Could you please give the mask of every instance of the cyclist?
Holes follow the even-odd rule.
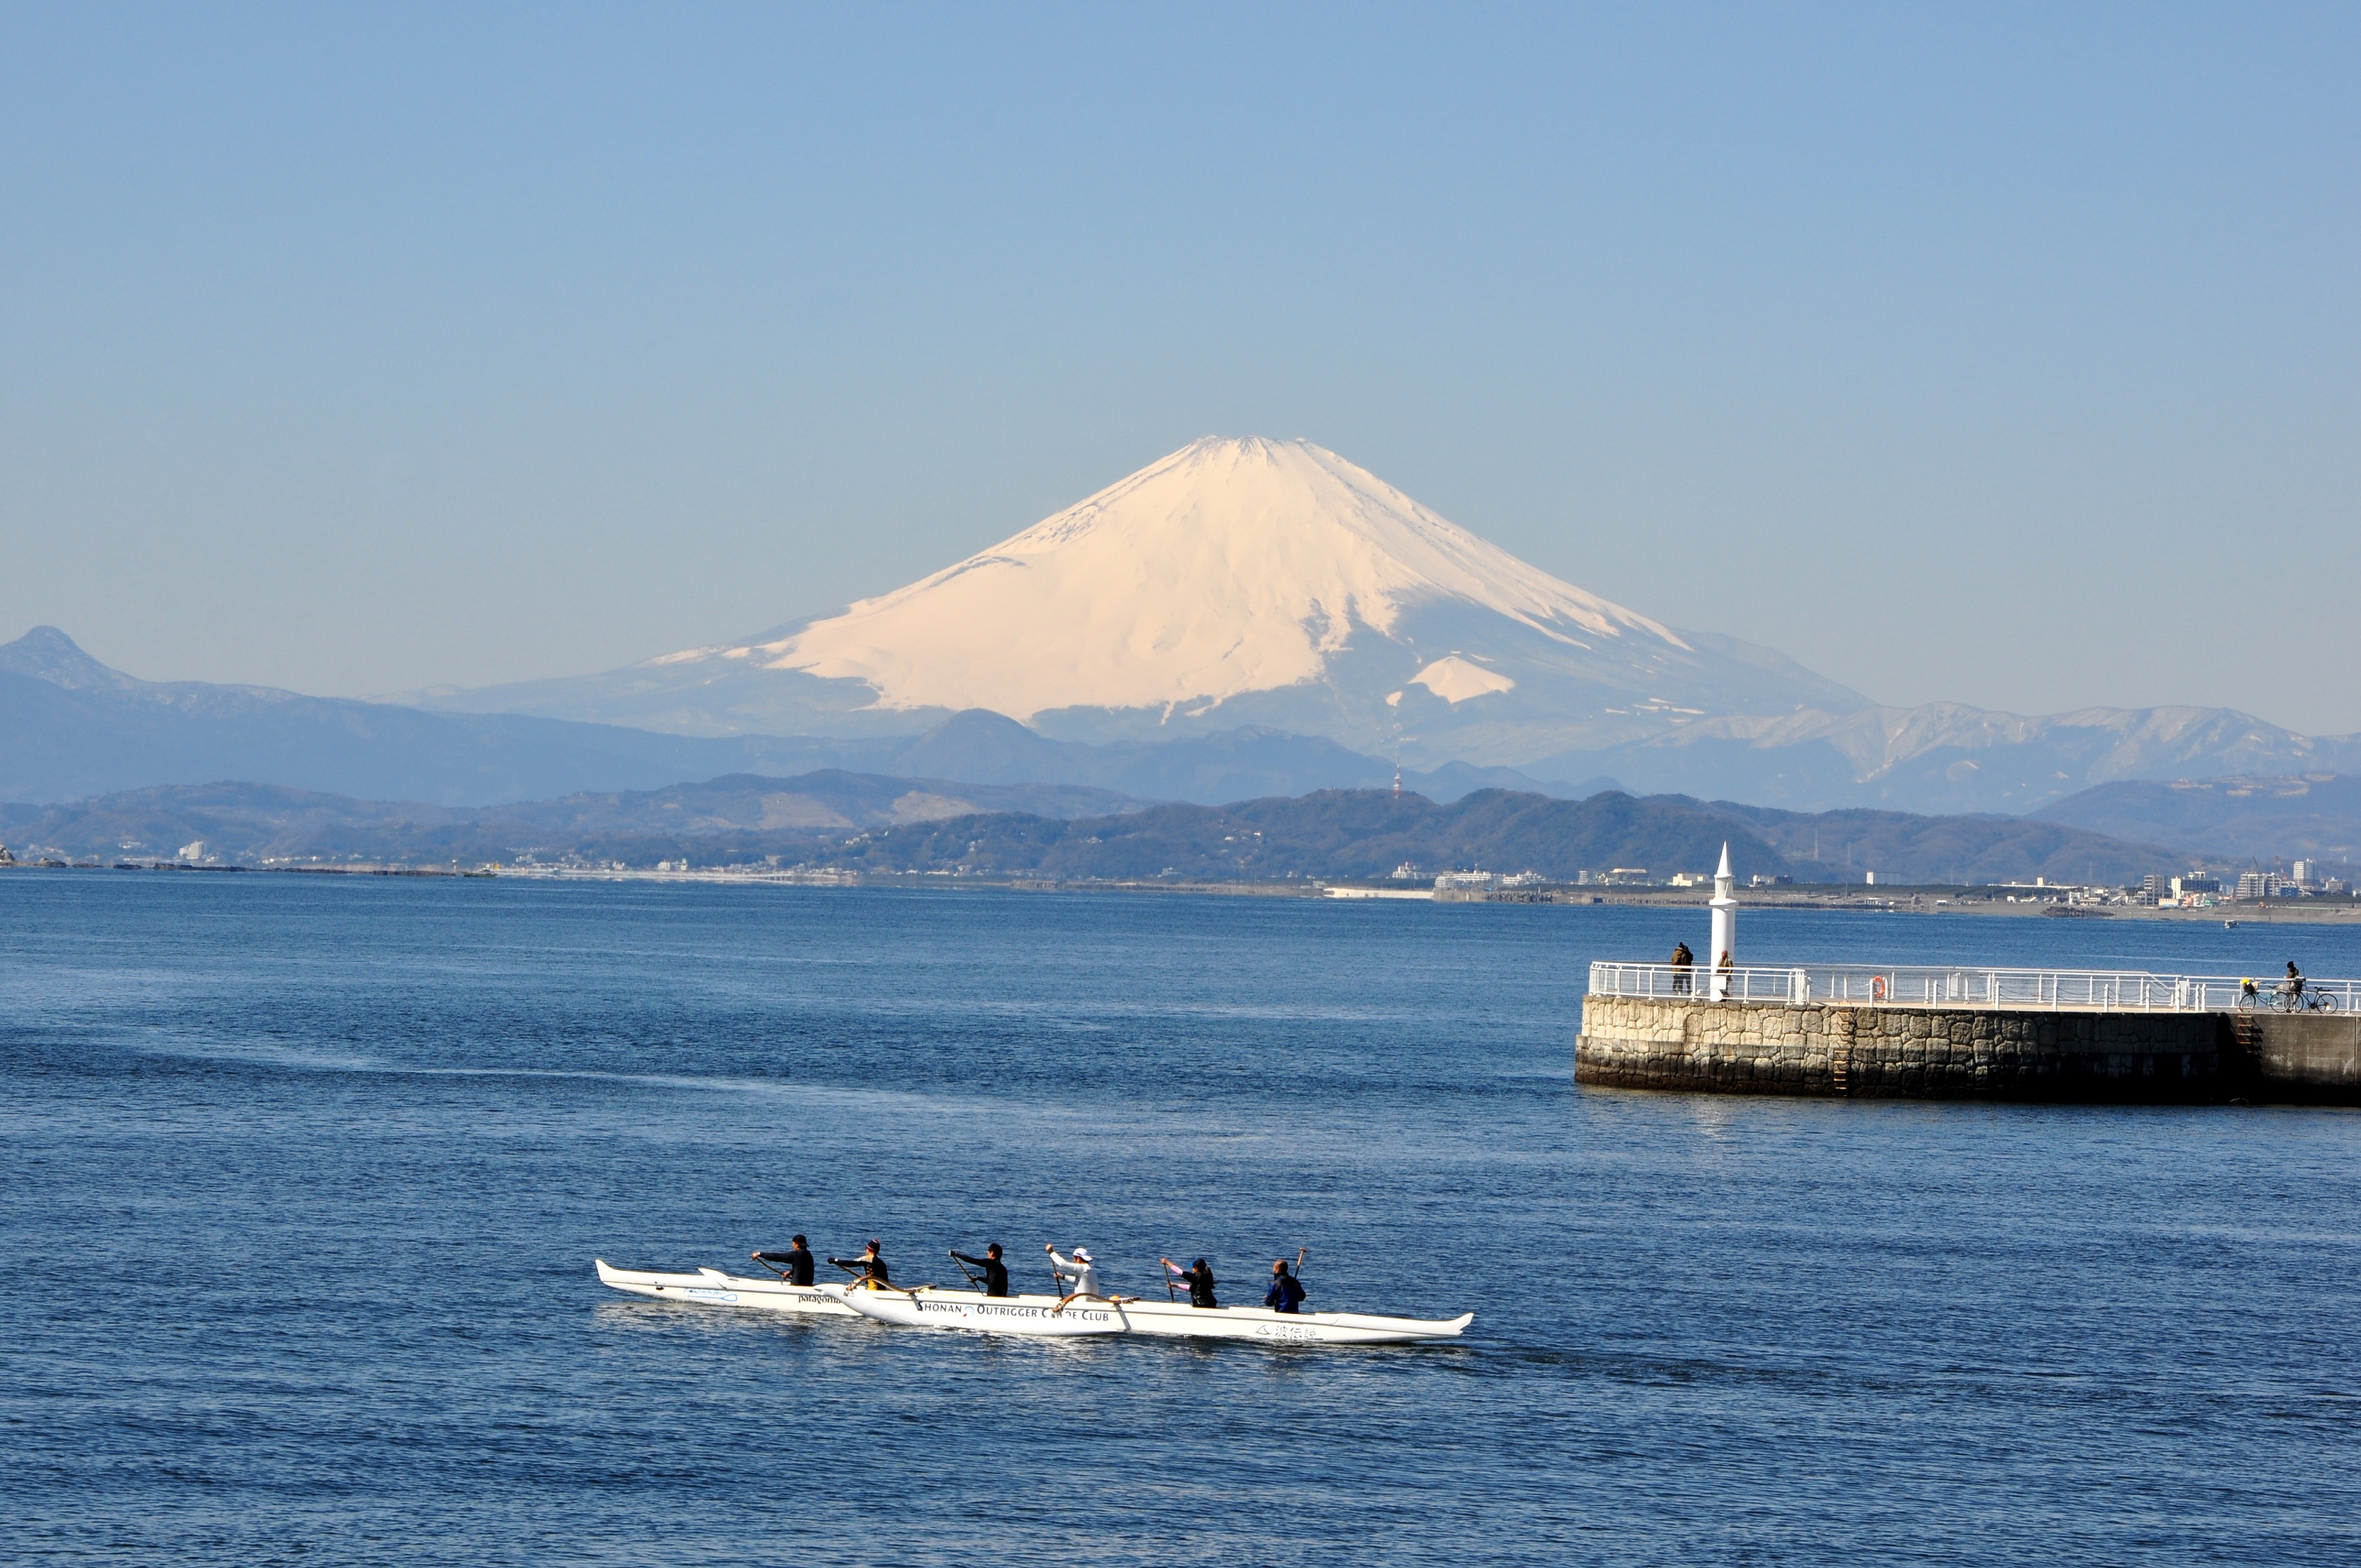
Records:
[[[2294,961],[2290,960],[2286,966],[2287,973],[2280,989],[2289,1008],[2297,1007],[2306,981]]]

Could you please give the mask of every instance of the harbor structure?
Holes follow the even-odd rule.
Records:
[[[1838,1097],[2195,1102],[2234,1101],[2361,1104],[2361,980],[2302,981],[2118,970],[1860,964],[1737,965],[1733,882],[1726,846],[1711,902],[1711,980],[1698,988],[1686,965],[1604,961],[1591,964],[1576,1048],[1576,1081],[1598,1088]]]
[[[1735,966],[1737,903],[1729,845],[1725,839],[1714,881],[1714,893],[1709,904],[1711,914],[1711,938],[1708,949],[1715,970],[1710,994],[1718,1001],[1724,996],[1727,982],[1723,976]]]

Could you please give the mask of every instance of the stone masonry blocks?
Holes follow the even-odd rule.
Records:
[[[1866,1097],[2180,1101],[2221,1098],[2236,1091],[2241,1062],[2227,1047],[2224,1024],[2218,1014],[2059,1013],[1981,1009],[1773,1003],[1592,996],[1586,999],[1576,1049],[1576,1081],[1603,1087]]]

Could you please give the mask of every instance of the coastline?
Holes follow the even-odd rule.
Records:
[[[165,862],[79,866],[19,862],[0,871],[145,872],[705,884],[828,888],[919,888],[1039,893],[1099,893],[1326,899],[1330,888],[1397,890],[1398,884],[1349,878],[1293,878],[1254,881],[1214,881],[1159,878],[1072,881],[1035,877],[1001,877],[759,868],[653,869],[369,864],[207,865]],[[1805,886],[1739,894],[1740,908],[1889,915],[1951,914],[2009,918],[2136,920],[2175,924],[2361,925],[2361,899],[2345,898],[2220,905],[2203,909],[2165,909],[2136,905],[2069,905],[1993,896],[1978,888],[1895,888],[1891,894],[1849,886]],[[1554,885],[1502,890],[1438,890],[1429,898],[1399,900],[1443,905],[1482,904],[1578,907],[1697,907],[1695,889],[1622,889]],[[1376,902],[1364,897],[1339,896],[1338,903]]]

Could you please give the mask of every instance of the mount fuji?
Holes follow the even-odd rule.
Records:
[[[1454,761],[1496,766],[1632,745],[1711,717],[1857,713],[1871,701],[1763,647],[1665,625],[1549,575],[1447,521],[1351,462],[1308,441],[1200,440],[1001,543],[903,588],[738,642],[682,651],[603,675],[414,696],[423,707],[614,722],[686,735],[891,735],[920,732],[963,710],[989,709],[1055,739],[1093,742],[1176,739],[1254,726],[1316,736],[1422,767]]]

